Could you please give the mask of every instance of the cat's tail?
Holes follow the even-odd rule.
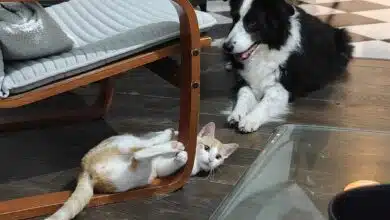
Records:
[[[59,210],[57,210],[54,214],[44,220],[68,220],[73,219],[76,215],[82,211],[85,206],[87,206],[93,195],[93,190],[94,186],[93,181],[88,173],[84,171],[79,175],[77,186],[75,190],[70,197]]]

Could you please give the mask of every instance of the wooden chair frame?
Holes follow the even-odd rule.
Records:
[[[113,94],[113,86],[111,77],[137,67],[145,66],[172,84],[180,88],[180,107],[179,138],[184,144],[188,153],[188,163],[177,175],[159,180],[155,185],[132,190],[123,193],[111,194],[103,194],[94,196],[90,203],[89,207],[119,202],[136,198],[149,197],[153,195],[169,193],[183,187],[188,180],[192,169],[195,153],[197,130],[199,113],[200,91],[200,48],[210,46],[211,39],[200,35],[196,14],[192,6],[188,0],[173,0],[182,8],[179,12],[180,28],[180,39],[163,46],[146,51],[85,73],[74,76],[24,93],[0,100],[0,108],[15,108],[39,101],[98,81],[101,86],[99,97],[94,105],[83,110],[71,111],[38,117],[21,118],[16,120],[0,123],[0,131],[15,131],[19,129],[61,122],[73,122],[97,118],[104,116],[110,106]],[[0,202],[0,219],[24,219],[54,213],[69,197],[72,191],[63,191]],[[168,56],[181,53],[181,62],[180,67]],[[164,73],[156,70],[163,69]]]

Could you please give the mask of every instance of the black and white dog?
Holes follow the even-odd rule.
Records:
[[[312,91],[319,89],[337,77],[346,72],[347,65],[352,57],[353,49],[350,37],[344,29],[335,28],[313,16],[283,0],[230,0],[231,15],[233,19],[233,25],[231,31],[225,39],[223,45],[223,49],[232,59],[233,66],[244,83],[238,90],[236,102],[232,112],[228,117],[228,124],[237,125],[239,130],[246,133],[255,131],[263,124],[274,121],[280,121],[289,111],[289,102]]]

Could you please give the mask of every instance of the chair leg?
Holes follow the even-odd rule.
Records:
[[[196,148],[198,123],[199,119],[200,101],[200,55],[196,53],[182,53],[181,68],[182,74],[180,74],[180,103],[179,140],[186,146],[187,146],[186,150],[188,153],[188,161],[192,161],[185,166],[184,174],[187,181],[189,179],[193,166],[193,161],[195,160]],[[189,74],[183,74],[185,73],[191,73]]]
[[[100,118],[104,116],[107,112],[111,104],[113,95],[113,79],[109,78],[100,82],[100,93],[97,99],[93,105],[83,108],[84,109],[69,110],[48,114],[36,116],[26,116],[22,117],[14,118],[0,122],[0,131],[3,132],[17,131],[22,129],[26,129],[46,126],[70,123],[91,120]]]
[[[100,93],[98,98],[94,104],[95,109],[99,111],[100,109],[101,116],[104,116],[109,110],[111,106],[114,93],[114,79],[112,78],[108,78],[106,79],[101,81],[100,84]]]

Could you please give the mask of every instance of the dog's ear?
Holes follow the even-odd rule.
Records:
[[[252,23],[256,24],[253,32],[255,33],[258,41],[261,41],[266,44],[272,48],[278,49],[285,41],[289,34],[289,19],[295,12],[294,8],[284,0],[257,0],[253,2],[252,7],[246,17],[244,18],[248,24]],[[250,27],[255,25],[249,25]]]
[[[273,9],[277,9],[284,8],[290,6],[291,8],[291,4],[287,2],[290,0],[258,0],[253,2],[256,4],[261,5],[261,7],[266,8],[271,10]]]
[[[285,2],[285,0],[258,0],[259,3],[264,5],[265,6],[275,6],[280,5],[280,4]]]
[[[284,1],[284,4],[282,4],[280,9],[281,11],[281,13],[283,13],[289,16],[291,16],[295,14],[295,10],[293,4],[286,2],[286,0],[281,0]]]
[[[291,14],[291,11],[294,12],[293,6],[287,2],[289,0],[258,0],[259,3],[264,7],[271,10],[283,11],[283,13],[286,13]]]
[[[278,20],[289,19],[295,12],[294,6],[287,2],[287,0],[256,0],[258,1],[254,1],[254,6],[261,9],[262,10],[266,13],[266,17],[272,19],[272,20],[276,19]]]

